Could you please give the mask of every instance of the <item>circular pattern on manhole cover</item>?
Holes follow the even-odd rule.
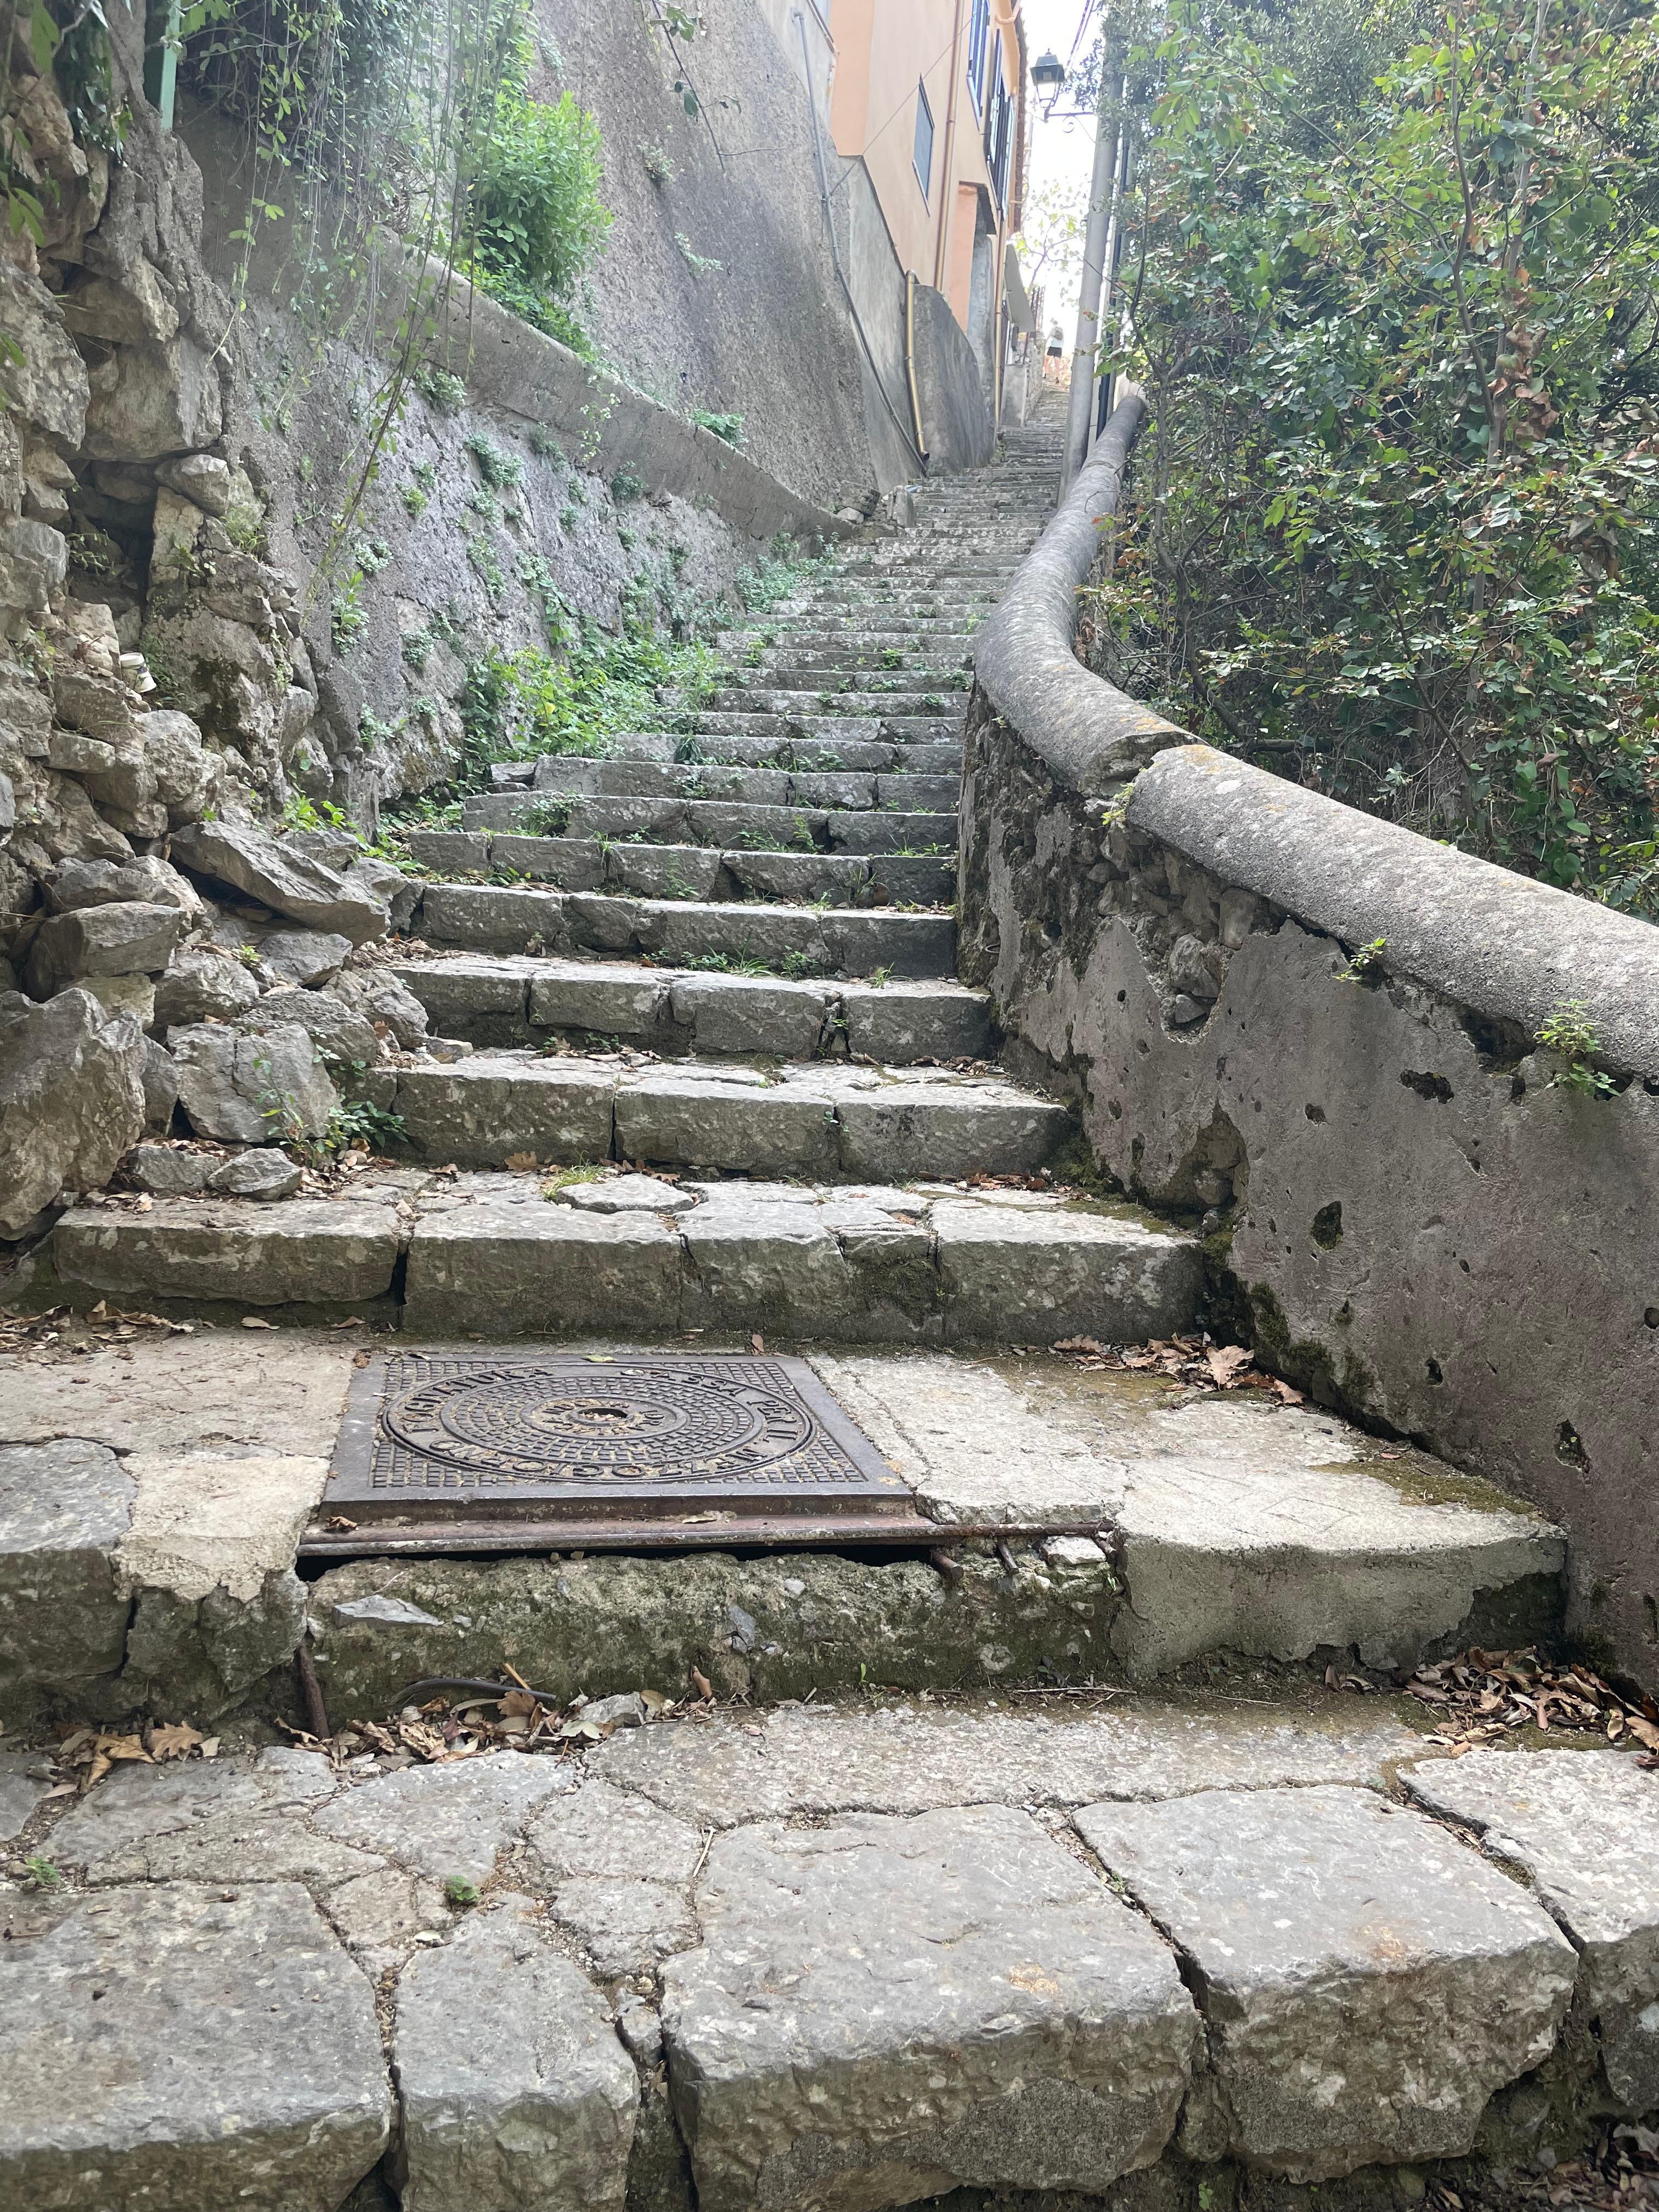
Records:
[[[512,1366],[472,1368],[462,1376],[433,1379],[386,1404],[381,1416],[387,1435],[409,1449],[488,1478],[544,1480],[550,1474],[696,1480],[753,1471],[799,1453],[812,1442],[817,1424],[793,1396],[732,1375],[621,1363],[586,1370],[564,1366],[556,1374]]]

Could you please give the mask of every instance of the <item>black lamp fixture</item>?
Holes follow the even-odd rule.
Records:
[[[1066,82],[1066,72],[1053,50],[1044,52],[1031,66],[1031,78],[1040,95],[1053,100]]]

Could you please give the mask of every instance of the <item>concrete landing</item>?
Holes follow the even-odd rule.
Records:
[[[768,1698],[829,1694],[872,1681],[957,1691],[996,1683],[1150,1680],[1211,1654],[1296,1662],[1327,1652],[1376,1667],[1404,1666],[1465,1640],[1517,1644],[1549,1632],[1559,1610],[1564,1552],[1558,1533],[1516,1503],[1311,1411],[1173,1388],[1146,1375],[1086,1371],[1053,1356],[811,1352],[817,1374],[908,1482],[945,1542],[952,1523],[1004,1522],[1097,1532],[964,1545],[951,1580],[923,1560],[837,1554],[361,1559],[298,1580],[296,1547],[321,1498],[347,1383],[368,1331],[259,1332],[201,1328],[187,1336],[142,1330],[130,1343],[34,1350],[6,1361],[0,1419],[0,1712],[220,1714],[244,1705],[291,1712],[290,1659],[308,1613],[326,1694],[342,1709],[378,1711],[417,1675],[499,1676],[507,1663],[558,1698],[634,1689],[643,1672],[675,1692],[699,1669],[721,1692]]]

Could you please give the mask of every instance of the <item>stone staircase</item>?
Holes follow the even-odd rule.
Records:
[[[1553,2161],[1659,2102],[1659,1780],[1603,1741],[1516,1729],[1471,1752],[1404,1683],[1437,1654],[1556,1639],[1568,1577],[1564,1537],[1525,1504],[1276,1390],[1195,1389],[1143,1345],[1201,1329],[1206,1278],[1199,1240],[1131,1206],[1079,1195],[1072,1116],[999,1068],[994,1010],[954,976],[955,811],[971,634],[1052,501],[1058,431],[1043,414],[979,474],[921,488],[916,524],[722,641],[729,679],[677,726],[513,771],[416,848],[428,872],[393,965],[438,1035],[374,1074],[408,1151],[273,1202],[147,1193],[71,1208],[33,1259],[33,1304],[71,1305],[12,1357],[0,1397],[0,1716],[36,1747],[0,1753],[0,2202],[324,2212],[592,2203],[625,2212],[877,2212],[952,2191],[1067,2192],[1125,2212],[1515,2211]],[[478,1531],[371,1548],[350,1517],[316,1518],[349,1385],[376,1350],[555,1346],[611,1370],[645,1345],[742,1351],[791,1348],[911,1492],[939,1545],[541,1543]],[[302,1733],[292,1654],[303,1640],[335,1731],[324,1750]],[[63,1787],[111,1737],[135,1747],[86,1795]],[[209,1759],[150,1729],[186,1717],[219,1731]]]

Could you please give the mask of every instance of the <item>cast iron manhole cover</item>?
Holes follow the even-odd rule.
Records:
[[[374,1359],[355,1375],[319,1519],[322,1531],[386,1522],[436,1540],[484,1521],[558,1524],[678,1523],[684,1525],[912,1515],[915,1496],[802,1360],[781,1357],[642,1352],[598,1358],[577,1353],[530,1356],[395,1354]]]

